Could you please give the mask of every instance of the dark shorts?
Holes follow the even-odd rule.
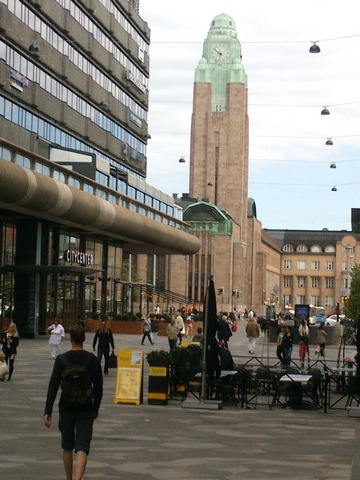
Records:
[[[63,450],[70,451],[74,449],[77,453],[78,450],[89,454],[90,448],[90,443],[92,438],[93,424],[94,419],[92,413],[88,411],[87,412],[81,411],[83,412],[70,411],[72,412],[60,412],[59,417],[59,429],[61,433],[61,445]]]

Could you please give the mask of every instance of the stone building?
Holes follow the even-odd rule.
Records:
[[[293,230],[277,230],[265,229],[266,234],[272,238],[281,248],[281,279],[279,305],[284,309],[287,305],[304,304],[325,307],[325,315],[333,315],[337,302],[343,309],[346,298],[349,294],[351,281],[350,273],[352,267],[360,262],[360,234],[345,231],[330,231],[326,229],[319,231]]]
[[[223,311],[238,310],[251,307],[260,314],[265,314],[264,300],[270,295],[270,289],[280,284],[280,250],[278,245],[261,230],[261,224],[256,217],[256,207],[254,199],[248,199],[249,125],[247,107],[247,77],[242,62],[241,48],[233,18],[221,13],[212,20],[208,34],[203,45],[203,53],[195,72],[191,137],[190,166],[190,193],[177,201],[184,209],[184,218],[191,226],[191,232],[201,240],[201,251],[189,258],[186,273],[188,294],[192,297],[202,299],[208,276],[212,273],[218,295],[218,309]]]

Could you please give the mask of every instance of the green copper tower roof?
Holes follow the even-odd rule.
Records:
[[[211,111],[222,111],[226,110],[226,85],[229,83],[239,83],[247,85],[247,79],[244,68],[241,62],[241,46],[237,36],[236,26],[234,20],[228,15],[223,13],[216,16],[211,22],[209,31],[203,45],[203,54],[195,71],[195,83],[199,83],[203,82],[212,84],[211,106]]]
[[[237,34],[236,30],[235,23],[232,18],[228,15],[223,13],[218,15],[213,19],[211,23],[210,28],[208,35],[228,35],[232,36],[236,38]]]

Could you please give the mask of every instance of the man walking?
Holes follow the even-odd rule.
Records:
[[[96,343],[98,342],[97,352],[97,356],[100,364],[103,355],[105,362],[104,367],[104,375],[108,375],[108,361],[109,357],[110,345],[114,354],[114,341],[112,331],[106,327],[106,323],[103,319],[101,322],[101,326],[96,332],[93,341],[93,350],[95,353]]]
[[[76,325],[71,328],[70,333],[71,350],[58,356],[55,360],[52,374],[49,383],[43,421],[45,427],[51,427],[53,406],[59,386],[61,385],[61,395],[59,403],[59,428],[61,435],[62,457],[66,475],[66,480],[82,480],[90,448],[90,443],[92,438],[93,422],[97,417],[102,397],[102,391],[103,382],[100,364],[97,358],[89,352],[83,350],[83,344],[85,340],[85,332],[82,326]],[[73,467],[73,450],[75,450],[75,464]]]

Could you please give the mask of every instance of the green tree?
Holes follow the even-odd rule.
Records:
[[[359,321],[360,313],[360,266],[356,265],[352,269],[350,273],[351,279],[350,293],[345,306],[344,312],[347,317],[353,319],[357,326]]]

